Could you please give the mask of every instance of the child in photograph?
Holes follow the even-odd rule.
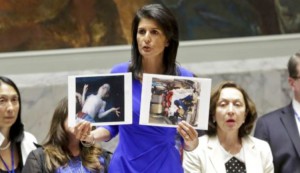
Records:
[[[81,102],[82,108],[81,112],[77,113],[77,117],[84,119],[91,122],[95,122],[95,119],[99,119],[104,117],[108,115],[112,112],[116,112],[115,113],[119,118],[120,110],[119,112],[120,107],[113,107],[107,110],[105,110],[107,103],[104,99],[108,97],[109,97],[110,88],[110,84],[105,83],[98,88],[97,94],[90,94],[90,95],[86,97],[86,95],[88,88],[88,84],[84,84],[83,91],[80,102],[80,97],[77,96],[77,99],[80,104]]]

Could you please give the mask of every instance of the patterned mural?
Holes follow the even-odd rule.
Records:
[[[266,0],[262,1],[252,0],[173,0],[81,0],[24,0],[20,1],[12,0],[0,0],[0,52],[59,49],[66,48],[92,47],[112,45],[119,45],[130,44],[131,40],[130,34],[131,28],[131,21],[136,10],[145,4],[152,3],[161,3],[170,8],[178,20],[180,28],[180,37],[181,41],[192,40],[252,36],[296,33],[300,32],[300,0]]]

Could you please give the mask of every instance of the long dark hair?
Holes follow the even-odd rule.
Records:
[[[136,37],[138,31],[138,27],[140,20],[144,18],[151,19],[157,22],[157,23],[162,29],[168,41],[169,45],[165,48],[163,57],[163,61],[165,68],[165,74],[172,75],[176,75],[176,59],[179,42],[179,36],[178,25],[176,19],[169,9],[160,4],[149,4],[151,5],[146,5],[141,8],[137,11],[132,23],[132,47],[131,51],[132,55],[131,64],[129,69],[133,74],[133,78],[139,78],[142,72],[142,59],[140,53],[138,49],[138,45]]]
[[[10,79],[6,77],[2,76],[0,76],[0,86],[4,83],[14,88],[18,95],[19,109],[16,121],[15,122],[10,129],[9,136],[10,140],[13,142],[14,142],[18,143],[22,141],[24,137],[24,126],[21,120],[21,96],[18,88],[14,82]]]

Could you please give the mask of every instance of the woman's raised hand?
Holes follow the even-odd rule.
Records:
[[[191,125],[184,121],[182,121],[178,123],[177,132],[181,135],[184,140],[184,149],[188,151],[194,150],[198,145],[198,133]]]
[[[74,130],[77,140],[78,139],[82,141],[88,141],[88,138],[91,133],[92,127],[91,123],[87,121],[83,120],[82,120],[78,122],[75,127]]]

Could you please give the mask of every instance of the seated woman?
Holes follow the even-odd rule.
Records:
[[[226,82],[220,83],[211,94],[209,117],[209,126],[205,136],[199,137],[199,145],[194,151],[185,151],[184,153],[183,166],[186,173],[194,172],[195,173],[228,173],[230,172],[249,173],[253,172],[258,173],[273,173],[274,171],[272,160],[273,160],[271,150],[269,146],[266,142],[250,136],[250,134],[257,116],[256,107],[244,89],[233,82]]]
[[[24,127],[21,118],[21,98],[20,93],[17,87],[13,81],[5,77],[0,76],[0,173],[12,172],[16,173],[20,173],[24,164],[29,153],[36,148],[35,143],[37,142],[36,138],[31,134],[24,131]]]
[[[70,172],[78,172],[82,173],[95,172],[104,172],[105,168],[101,165],[104,165],[104,161],[101,155],[101,149],[95,146],[94,143],[88,144],[81,142],[75,136],[73,127],[68,127],[68,103],[67,98],[63,98],[59,103],[55,110],[52,120],[49,132],[45,143],[42,148],[39,148],[31,152],[29,155],[23,170],[24,173],[53,172],[59,173]]]

